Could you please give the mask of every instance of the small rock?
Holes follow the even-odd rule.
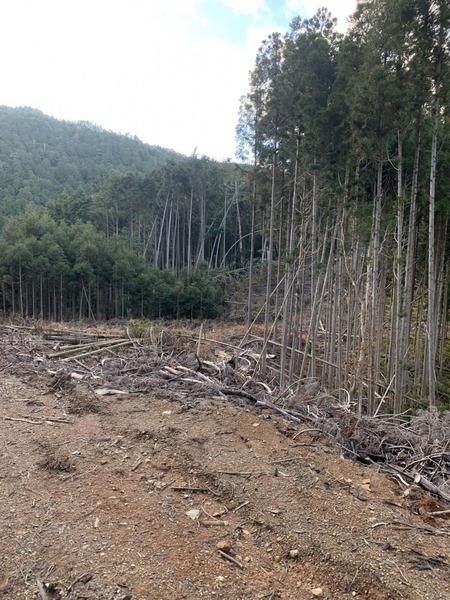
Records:
[[[231,551],[232,547],[231,543],[227,540],[220,540],[216,545],[217,549],[222,551],[226,553],[228,553]]]
[[[320,597],[323,595],[323,591],[322,588],[318,587],[312,589],[311,592],[314,597]]]
[[[162,415],[166,416],[170,416],[172,413],[172,411],[170,410],[166,410],[168,411],[164,411],[163,410]]]
[[[289,557],[293,559],[298,558],[299,552],[298,550],[294,549],[289,551]]]
[[[192,509],[188,511],[187,510],[186,514],[189,518],[193,520],[197,520],[198,519],[200,514],[200,510],[198,509]]]

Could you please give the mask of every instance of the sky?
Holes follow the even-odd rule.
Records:
[[[0,105],[33,107],[58,118],[74,121],[89,121],[109,130],[135,135],[145,142],[173,149],[184,154],[204,154],[220,160],[235,157],[235,132],[240,98],[247,90],[249,73],[261,41],[272,31],[285,31],[295,15],[310,16],[324,3],[338,19],[338,29],[345,31],[347,16],[355,10],[356,0],[225,0],[1,0],[0,21],[0,51],[2,58]]]

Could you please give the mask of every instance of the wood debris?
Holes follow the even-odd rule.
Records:
[[[90,388],[100,397],[152,391],[163,379],[175,398],[190,403],[209,397],[229,398],[241,404],[249,402],[257,409],[280,416],[301,427],[292,437],[312,435],[330,440],[338,446],[344,454],[356,460],[386,470],[406,487],[416,485],[450,503],[450,414],[424,410],[416,414],[359,416],[352,411],[350,406],[316,388],[314,394],[310,393],[311,385],[300,382],[281,393],[272,374],[262,377],[258,367],[261,356],[261,340],[253,335],[242,346],[215,340],[205,335],[203,327],[198,337],[173,333],[152,337],[146,340],[133,340],[127,330],[122,336],[112,336],[75,330],[48,330],[40,332],[31,328],[17,328],[6,326],[10,336],[23,336],[32,352],[34,369],[44,369],[54,377],[53,390],[63,392],[79,382],[96,385]],[[3,417],[8,420],[22,420],[34,425],[66,421],[37,416],[17,416]],[[206,357],[205,345],[226,348],[215,354],[216,360]],[[8,365],[14,355],[19,362],[28,360],[12,343]],[[266,357],[275,367],[275,354]],[[48,343],[54,346],[49,352]],[[180,344],[184,351],[177,351]],[[250,472],[240,475],[251,476]]]

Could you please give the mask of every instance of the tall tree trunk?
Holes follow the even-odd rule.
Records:
[[[273,150],[272,163],[272,171],[271,194],[269,228],[269,243],[267,255],[267,275],[265,301],[264,335],[264,347],[266,348],[268,340],[269,328],[269,324],[271,313],[271,291],[272,283],[273,239],[275,197],[276,187],[277,150]],[[261,356],[261,370],[264,374],[266,370],[266,350],[264,349]]]
[[[168,204],[170,195],[170,193],[167,194],[162,218],[160,228],[160,232],[156,249],[154,263],[157,268],[159,264],[159,262],[160,252],[161,248],[163,232],[164,232],[165,218]]]
[[[187,252],[187,269],[189,273],[192,266],[192,225],[193,203],[193,199],[194,193],[193,188],[191,188],[190,203],[189,212],[188,229]]]
[[[417,120],[416,139],[416,147],[414,161],[411,187],[409,216],[405,265],[404,276],[402,309],[400,323],[400,335],[397,364],[398,370],[395,381],[395,400],[396,406],[401,406],[402,400],[406,385],[406,361],[408,350],[410,334],[411,314],[411,308],[413,297],[417,227],[417,206],[418,184],[420,157],[421,135],[421,117],[419,113]]]
[[[290,316],[291,314],[289,309],[292,308],[292,297],[294,290],[292,283],[293,269],[294,236],[295,228],[295,218],[297,199],[297,190],[299,157],[299,138],[297,138],[296,147],[296,154],[294,170],[294,176],[292,194],[289,219],[290,219],[290,226],[288,234],[288,251],[284,293],[285,299],[283,308],[282,341],[280,367],[280,387],[283,388],[285,384],[286,378],[287,349],[289,338],[291,321]],[[289,293],[290,299],[286,298]],[[283,224],[280,223],[280,230]]]
[[[247,308],[247,317],[246,322],[248,328],[252,321],[253,288],[253,278],[254,256],[255,230],[255,216],[256,194],[256,176],[253,182],[253,188],[251,206],[251,232],[250,249],[249,266],[248,285]]]
[[[370,416],[375,412],[375,397],[379,371],[379,366],[377,360],[376,350],[378,331],[377,332],[378,320],[380,281],[380,255],[381,233],[382,191],[383,164],[380,159],[378,164],[373,216],[372,243],[372,254],[371,269],[369,279],[370,294],[369,295],[369,304],[370,308],[369,313],[369,347],[368,396],[367,411]]]
[[[23,296],[23,281],[22,268],[22,264],[20,260],[19,262],[19,296],[20,314],[23,319],[24,315]]]
[[[403,222],[404,214],[403,191],[403,148],[401,136],[399,130],[398,135],[398,155],[397,178],[397,247],[396,258],[395,281],[394,317],[392,321],[392,327],[394,332],[393,340],[395,344],[391,352],[391,359],[394,363],[393,370],[396,380],[394,398],[394,412],[397,413],[401,412],[401,400],[400,388],[397,383],[401,368],[400,363],[402,359],[400,350],[401,342],[401,329],[400,324],[401,318],[402,296],[402,284],[403,274],[402,270],[403,254]],[[391,378],[389,373],[388,379]]]
[[[435,257],[435,202],[436,180],[437,152],[437,147],[438,125],[440,102],[439,94],[436,92],[433,111],[432,134],[432,142],[430,168],[429,214],[428,235],[428,311],[427,326],[428,348],[427,352],[428,360],[427,368],[428,380],[428,395],[430,409],[436,405],[436,371],[435,367],[436,359],[436,280]]]
[[[239,200],[239,196],[238,183],[236,179],[235,184],[235,191],[234,191],[236,206],[236,212],[238,232],[239,250],[240,260],[241,264],[243,260],[243,238],[241,218],[240,213]]]

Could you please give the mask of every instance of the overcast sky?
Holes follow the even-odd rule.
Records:
[[[347,17],[355,8],[357,0],[203,0],[0,0],[0,50],[2,58],[0,104],[11,106],[32,106],[59,118],[90,121],[114,131],[136,135],[145,142],[161,145],[190,155],[196,147],[198,152],[220,159],[234,158],[235,142],[234,133],[240,96],[246,91],[248,74],[261,41],[273,30],[285,30],[294,15],[309,16],[325,3],[339,20],[339,28],[344,31]]]

